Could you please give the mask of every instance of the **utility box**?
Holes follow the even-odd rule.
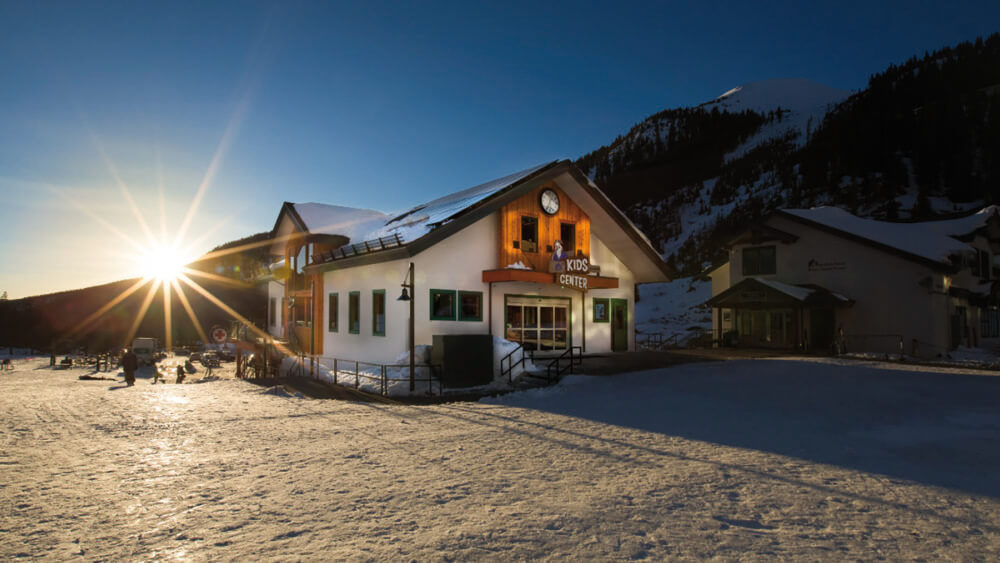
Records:
[[[454,388],[469,387],[490,384],[493,379],[493,348],[491,335],[461,334],[459,335],[433,335],[431,359],[432,363],[441,366],[441,378],[445,387]]]

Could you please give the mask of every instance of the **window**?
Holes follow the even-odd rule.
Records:
[[[430,320],[456,320],[456,292],[453,290],[446,290],[430,289]]]
[[[459,291],[458,294],[459,310],[458,321],[482,321],[483,299],[483,295],[481,292]]]
[[[372,309],[372,325],[373,335],[380,336],[385,336],[386,328],[386,313],[385,290],[382,289],[378,290],[373,290]]]
[[[307,250],[305,244],[299,248],[297,255],[295,259],[295,272],[298,274],[302,274],[303,270],[306,265],[306,258]]]
[[[520,246],[522,251],[527,252],[537,252],[538,238],[538,218],[531,216],[521,216],[521,242]]]
[[[605,323],[609,322],[609,299],[605,298],[593,298],[593,322],[598,323]]]
[[[765,246],[763,247],[747,247],[743,249],[742,254],[743,259],[742,272],[744,276],[771,275],[776,273],[776,246]]]
[[[339,332],[339,295],[336,293],[330,293],[328,297],[329,301],[329,309],[328,332]]]
[[[348,323],[349,333],[354,334],[360,334],[360,292],[355,291],[349,293],[349,308]]]
[[[980,336],[983,338],[994,338],[1000,336],[1000,316],[996,307],[984,308],[980,310],[981,324]]]
[[[571,345],[570,322],[570,298],[541,298],[537,296],[515,296],[505,295],[505,339],[520,343],[525,350],[565,350]]]
[[[978,276],[983,280],[991,280],[992,260],[990,253],[981,249],[976,249],[976,255],[971,266],[972,274]]]
[[[576,256],[575,233],[576,231],[575,224],[569,223],[561,223],[560,228],[560,239],[562,243],[564,252],[568,256]]]
[[[313,319],[312,299],[308,297],[295,297],[292,302],[292,316],[295,326],[302,327],[311,327]]]
[[[277,310],[277,298],[271,297],[269,300],[269,310],[268,314],[270,326],[277,326],[277,318],[276,314]]]

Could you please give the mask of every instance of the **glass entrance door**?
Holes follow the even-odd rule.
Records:
[[[513,342],[520,342],[525,350],[540,351],[565,350],[569,345],[569,333],[570,327],[569,314],[570,300],[561,298],[519,297],[507,297],[505,317],[505,338]]]

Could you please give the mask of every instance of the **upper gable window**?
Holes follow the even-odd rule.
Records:
[[[776,246],[761,246],[759,247],[745,247],[742,251],[742,272],[744,276],[771,275],[776,273]]]
[[[537,217],[529,216],[521,216],[521,250],[525,252],[537,252],[538,238],[538,221]]]
[[[306,265],[307,253],[307,249],[305,245],[299,247],[295,260],[295,272],[298,274],[302,274]]]
[[[970,264],[972,274],[978,276],[983,280],[987,280],[992,279],[992,255],[987,251],[976,248],[975,250],[976,254],[972,259]]]

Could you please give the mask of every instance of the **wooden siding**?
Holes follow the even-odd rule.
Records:
[[[538,272],[548,272],[553,243],[561,237],[561,223],[571,223],[575,225],[575,237],[576,249],[589,257],[590,253],[590,217],[551,181],[535,189],[518,199],[505,205],[500,211],[498,250],[498,267],[503,268],[519,261]],[[527,252],[520,248],[513,248],[516,240],[520,247],[522,215],[538,218],[538,252]],[[559,211],[554,215],[548,215],[542,210],[539,202],[540,194],[544,189],[551,189],[558,194],[560,205]]]

